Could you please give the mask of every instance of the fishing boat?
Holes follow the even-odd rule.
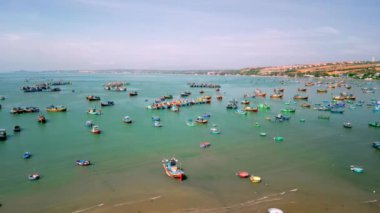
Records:
[[[220,134],[221,132],[222,131],[215,126],[217,125],[214,125],[211,129],[210,127],[210,132],[213,134]]]
[[[88,109],[87,113],[93,115],[101,115],[101,110],[99,110],[94,107],[89,109]]]
[[[90,160],[76,160],[76,162],[75,163],[80,166],[87,166],[91,165],[91,164]]]
[[[263,132],[262,133],[261,131],[260,136],[267,136],[267,133]]]
[[[380,150],[380,141],[376,141],[378,142],[373,142],[372,145],[373,148]]]
[[[92,127],[93,126],[93,122],[91,120],[87,120],[85,123],[86,126],[88,127]]]
[[[356,173],[363,173],[364,171],[365,170],[361,167],[356,166],[352,165],[350,165],[350,170]]]
[[[345,100],[345,96],[333,96],[333,98],[331,99],[336,100]]]
[[[164,99],[166,100],[173,99],[173,97],[170,93],[169,95],[164,95]]]
[[[308,90],[305,88],[298,88],[298,91],[301,92],[306,92]]]
[[[160,117],[158,116],[152,116],[152,121],[160,121]]]
[[[301,107],[307,108],[310,108],[312,106],[308,103],[303,103],[302,102]]]
[[[379,121],[375,121],[373,122],[369,122],[368,125],[372,127],[380,127],[380,122]]]
[[[181,168],[178,163],[178,159],[177,159],[173,157],[170,159],[166,159],[162,160],[163,166],[166,174],[170,177],[179,179],[181,181],[184,179],[185,175],[184,171]]]
[[[271,96],[270,94],[270,98],[274,99],[275,98],[283,98],[283,94],[272,94]]]
[[[258,107],[252,107],[248,106],[244,108],[245,111],[250,112],[258,112]]]
[[[123,121],[124,123],[131,124],[132,123],[132,119],[128,116],[124,116]]]
[[[296,109],[294,108],[284,108],[286,109],[281,109],[281,112],[290,113],[295,113],[296,111]]]
[[[278,137],[274,137],[273,140],[277,142],[281,142],[285,139],[283,137],[277,136]]]
[[[127,94],[129,94],[129,96],[137,96],[138,94],[138,92],[136,91],[131,91]]]
[[[308,96],[302,96],[298,94],[297,94],[292,98],[295,100],[308,100]]]
[[[290,120],[290,116],[286,116],[281,114],[277,114],[275,117],[276,122],[277,121],[281,121],[279,122]]]
[[[51,105],[47,107],[46,110],[48,112],[66,112],[67,110],[67,108],[63,106],[57,106]]]
[[[35,173],[28,175],[28,179],[32,181],[37,180],[40,178],[40,174],[36,173]]]
[[[38,122],[41,123],[46,123],[47,120],[46,120],[45,116],[41,115],[39,115],[37,119]]]
[[[250,104],[250,101],[248,100],[243,100],[242,99],[241,104],[246,104],[244,105]]]
[[[100,134],[101,132],[101,130],[100,130],[98,125],[94,125],[91,130],[91,133],[96,134]]]
[[[209,121],[201,116],[198,116],[196,120],[195,121],[196,123],[201,124],[207,124],[208,122]]]
[[[161,125],[160,121],[154,121],[153,126],[156,127],[162,127],[162,123]]]
[[[216,97],[217,100],[222,100],[223,98],[223,96],[219,95],[217,96]]]
[[[317,93],[327,93],[327,89],[317,89]]]
[[[245,171],[239,171],[235,174],[239,177],[242,178],[247,178],[251,175],[247,172]]]
[[[262,92],[260,89],[256,89],[255,92],[254,91],[256,97],[266,97],[266,93]]]
[[[316,84],[313,82],[307,82],[306,81],[305,86],[314,86]]]
[[[262,179],[260,178],[262,177],[252,175],[248,178],[250,179],[252,183],[260,183]]]
[[[101,107],[112,106],[115,104],[114,101],[109,101],[105,102],[101,102]]]
[[[203,142],[201,143],[200,144],[200,148],[204,148],[203,149],[207,148],[211,146],[211,143],[209,142]]]
[[[102,99],[98,96],[90,95],[91,96],[87,96],[86,99],[89,101],[98,101]]]
[[[283,93],[284,92],[284,88],[275,88],[274,91],[276,93]]]
[[[19,125],[15,125],[13,129],[14,132],[20,132],[21,131],[21,127]]]
[[[25,159],[29,159],[31,156],[32,155],[28,152],[25,152],[23,155],[24,160]]]
[[[343,125],[343,127],[348,128],[352,128],[352,123],[348,122],[344,122]]]
[[[7,134],[5,129],[0,129],[0,141],[5,141],[7,138]]]

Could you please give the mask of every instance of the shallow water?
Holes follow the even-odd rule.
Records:
[[[371,143],[380,139],[380,128],[370,128],[367,122],[380,120],[380,114],[365,106],[352,109],[346,106],[344,114],[330,114],[330,120],[320,120],[317,116],[325,113],[299,107],[300,101],[294,104],[292,98],[298,87],[304,87],[305,79],[261,78],[223,76],[158,75],[60,73],[2,73],[0,77],[0,94],[8,98],[1,103],[0,118],[0,128],[6,128],[9,136],[6,142],[0,142],[0,211],[9,212],[198,212],[266,212],[269,207],[281,208],[286,212],[379,212],[380,206],[380,152],[371,147]],[[205,94],[213,96],[212,103],[181,108],[180,113],[148,110],[146,106],[155,98],[169,94],[179,99],[179,93],[188,90],[192,92],[191,98],[200,97],[199,88],[189,88],[188,81],[217,83],[221,85],[222,101],[216,101],[216,90],[204,88]],[[271,105],[271,110],[240,115],[225,108],[230,99],[242,100],[244,93],[260,88],[269,94],[279,87],[285,88],[285,97],[281,100],[256,98],[251,100],[254,104],[267,103]],[[72,81],[72,85],[61,86],[62,92],[23,93],[19,87],[48,79]],[[182,182],[168,178],[162,169],[161,160],[174,155],[180,160],[188,178]],[[49,120],[44,126],[36,122],[37,114],[13,115],[9,113],[12,106],[38,106]],[[116,80],[130,82],[128,88],[135,89],[140,93],[135,97],[129,97],[127,92],[112,92],[102,89],[103,83]],[[87,115],[86,110],[90,107],[99,106],[100,102],[86,102],[86,95],[99,95],[102,99],[115,101],[115,106],[102,108],[102,116]],[[379,84],[359,81],[349,81],[353,88],[348,91],[367,103],[373,98],[379,100],[378,90],[374,95],[361,93],[360,86],[371,86],[379,88]],[[346,89],[342,88],[330,90],[325,94],[316,94],[317,86],[308,87],[309,103],[321,103]],[[284,107],[295,107],[298,111],[290,115],[291,119],[282,123],[266,121],[267,116],[273,117]],[[188,127],[185,123],[187,119],[196,117],[206,112],[211,113],[209,124],[202,126]],[[263,183],[253,184],[248,180],[236,178],[235,173],[240,169],[263,177]],[[103,131],[101,135],[92,135],[84,125],[86,120],[93,120]],[[47,113],[44,108],[51,104],[68,106],[68,113]],[[73,163],[78,159],[90,159],[95,165],[88,167],[78,167]],[[34,182],[27,181],[27,175],[34,171],[41,172],[41,180]],[[152,115],[160,115],[163,128],[153,128],[151,119]],[[360,165],[366,170],[361,174],[352,173],[348,166],[353,164]],[[219,135],[212,135],[208,130],[216,123],[223,132]],[[126,125],[121,120],[127,114],[135,121],[132,125]],[[201,150],[198,144],[206,140],[212,144],[209,149]],[[32,159],[24,160],[21,155],[26,151],[33,153]],[[350,120],[353,124],[353,129],[344,129],[342,123]],[[12,129],[15,124],[22,125],[21,133],[13,133]],[[285,137],[283,142],[273,142],[275,136]],[[267,137],[259,136],[260,132],[267,132]],[[302,117],[306,123],[299,122]],[[289,100],[291,105],[284,105]]]

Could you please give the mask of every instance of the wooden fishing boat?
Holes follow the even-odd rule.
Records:
[[[207,148],[211,146],[211,143],[209,142],[203,142],[201,143],[200,144],[200,148],[204,148],[203,149]]]
[[[163,166],[164,169],[166,174],[170,177],[178,179],[181,181],[184,179],[185,175],[184,171],[183,171],[179,165],[178,161],[179,160],[173,157],[169,159],[166,159],[162,160]]]
[[[301,107],[307,108],[310,108],[312,106],[308,103],[303,103],[302,102]]]
[[[243,100],[242,99],[241,104],[246,104],[244,105],[250,104],[250,101],[248,100]]]
[[[273,94],[269,96],[271,97],[269,98],[283,98],[283,94]]]
[[[305,88],[298,88],[298,91],[301,92],[306,92],[308,90]]]
[[[250,112],[258,112],[258,107],[252,107],[248,106],[244,108],[245,111]]]
[[[38,122],[41,123],[46,123],[47,120],[46,120],[45,116],[41,115],[39,115],[37,119]]]
[[[223,96],[219,95],[217,96],[216,97],[217,100],[222,100],[223,98]]]
[[[98,96],[90,95],[91,96],[87,96],[86,99],[89,101],[98,101],[102,99]]]
[[[242,178],[247,178],[251,175],[247,172],[245,171],[239,171],[235,174],[239,177]]]
[[[317,89],[317,93],[327,93],[327,89]]]
[[[248,178],[250,179],[252,183],[260,183],[262,179],[260,178],[262,177],[252,175]]]
[[[297,94],[292,98],[295,100],[308,100],[308,96],[302,96]]]
[[[196,123],[201,124],[207,124],[208,122],[209,121],[201,116],[198,116],[196,120],[195,121]]]
[[[57,106],[51,105],[47,107],[46,110],[48,112],[66,112],[67,110],[67,108],[63,106]]]
[[[94,125],[91,130],[91,133],[96,134],[100,134],[101,133],[101,129],[100,131],[99,126],[95,125]]]

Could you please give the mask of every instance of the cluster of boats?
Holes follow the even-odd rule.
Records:
[[[62,90],[58,87],[52,87],[47,83],[42,83],[34,86],[25,86],[21,87],[21,91],[22,90],[25,92],[57,92]]]
[[[13,114],[17,114],[30,113],[35,113],[40,111],[38,107],[30,106],[26,107],[13,107],[10,112]]]
[[[208,83],[198,83],[192,82],[187,84],[191,87],[209,88],[218,88],[222,87],[218,84]]]
[[[121,82],[115,81],[117,82],[109,82],[105,84],[104,85],[104,89],[110,91],[115,91],[122,92],[127,91],[127,88],[124,86],[129,85],[125,82]]]
[[[149,109],[157,110],[164,109],[169,109],[173,108],[176,109],[179,107],[183,107],[195,105],[200,104],[210,104],[211,102],[211,96],[205,96],[191,100],[185,99],[169,101],[155,100],[154,103],[146,107]]]

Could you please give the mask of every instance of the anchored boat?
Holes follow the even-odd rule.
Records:
[[[166,159],[162,160],[163,166],[166,174],[170,177],[179,179],[181,182],[184,178],[185,174],[184,172],[178,164],[178,159],[177,159],[173,157],[169,159]]]

